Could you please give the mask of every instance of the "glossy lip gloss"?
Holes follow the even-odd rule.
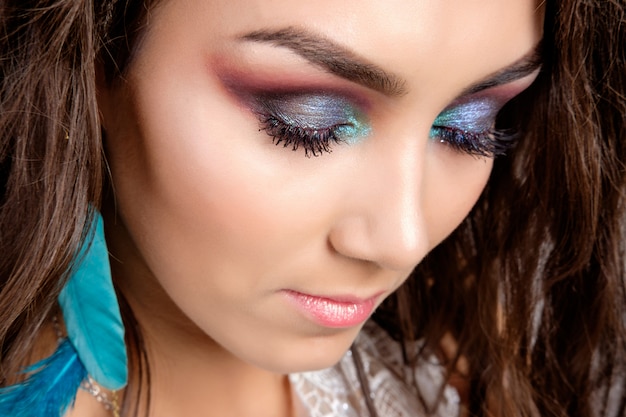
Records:
[[[283,291],[290,302],[307,317],[311,318],[317,323],[325,327],[336,328],[346,328],[361,324],[370,316],[375,306],[376,296],[365,300],[348,297],[330,298],[305,294],[294,291]]]

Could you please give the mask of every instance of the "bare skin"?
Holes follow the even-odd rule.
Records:
[[[100,85],[99,101],[116,197],[104,210],[114,277],[141,324],[148,345],[153,374],[151,417],[187,416],[288,416],[294,412],[286,374],[332,366],[349,347],[363,324],[334,327],[321,324],[288,302],[289,291],[319,296],[373,299],[375,306],[400,285],[416,265],[463,220],[479,196],[490,175],[493,159],[466,154],[433,136],[433,121],[460,100],[474,103],[486,97],[502,104],[526,88],[537,74],[533,71],[477,94],[467,91],[531,55],[541,36],[541,17],[534,0],[497,1],[397,0],[388,3],[374,0],[321,1],[165,0],[151,14],[148,31],[123,83],[111,87]],[[330,128],[346,117],[347,129],[338,131],[339,143],[330,142],[331,152],[308,158],[302,145],[296,150],[274,145],[266,126],[269,99],[271,110],[294,123],[323,121]],[[393,87],[333,72],[304,50],[303,43],[382,72]],[[93,399],[81,392],[73,415],[100,416],[103,411]],[[475,122],[461,111],[463,124]],[[453,121],[453,129],[471,129]],[[497,105],[485,117],[495,118]]]

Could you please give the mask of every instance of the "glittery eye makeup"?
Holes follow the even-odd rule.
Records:
[[[332,151],[336,144],[355,144],[373,135],[370,116],[375,115],[378,124],[380,120],[378,109],[386,102],[361,91],[343,86],[332,80],[318,81],[315,76],[289,79],[281,79],[226,67],[218,72],[221,81],[226,88],[248,111],[257,116],[260,131],[264,131],[271,138],[273,143],[294,151],[303,150],[307,157],[318,156]],[[485,157],[494,157],[506,154],[517,142],[518,134],[512,129],[503,129],[496,125],[497,116],[506,103],[526,88],[535,79],[529,76],[504,84],[470,89],[447,106],[433,121],[429,135],[431,140],[439,142],[461,154]]]
[[[290,147],[294,150],[303,148],[307,156],[318,156],[325,152],[331,152],[332,145],[341,142],[351,144],[367,137],[372,132],[367,116],[357,105],[346,98],[336,95],[321,93],[287,93],[285,94],[265,94],[255,97],[253,101],[254,111],[258,114],[262,129],[266,131],[276,145],[282,144],[283,147]]]
[[[514,131],[496,129],[496,118],[500,110],[508,100],[495,96],[483,95],[479,97],[470,98],[454,103],[439,114],[433,123],[430,132],[430,137],[448,145],[460,152],[472,155],[490,157],[503,155],[515,144],[517,136]]]

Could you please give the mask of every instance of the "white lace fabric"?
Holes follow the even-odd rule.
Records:
[[[443,389],[445,371],[435,356],[420,360],[415,369],[404,364],[401,347],[373,322],[367,322],[355,342],[355,347],[362,363],[374,405],[379,417],[457,417],[459,413],[459,396],[455,388],[446,384]],[[289,376],[292,388],[299,403],[298,417],[370,417],[352,354],[349,350],[338,364],[330,368],[318,371],[293,374]],[[430,414],[419,399],[417,389],[430,411]],[[441,391],[440,403],[436,403]]]

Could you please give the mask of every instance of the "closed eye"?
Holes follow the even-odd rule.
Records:
[[[273,138],[273,142],[277,145],[281,144],[295,151],[302,147],[306,156],[318,156],[332,151],[332,146],[341,142],[350,143],[367,136],[371,130],[366,117],[355,104],[340,96],[324,94],[295,94],[263,95],[256,98],[254,106],[260,122],[261,129]]]

